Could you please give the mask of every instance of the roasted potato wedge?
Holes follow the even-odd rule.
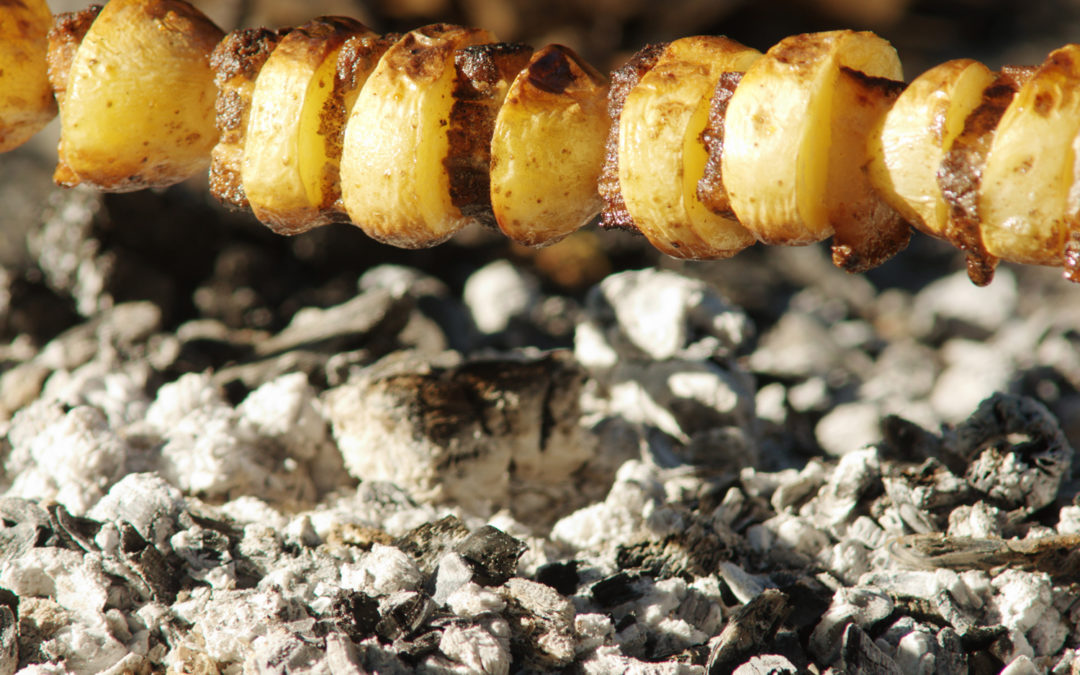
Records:
[[[262,67],[255,82],[244,140],[241,174],[244,191],[256,218],[280,234],[296,234],[331,221],[336,214],[332,208],[335,197],[329,186],[337,180],[339,158],[327,155],[332,146],[323,139],[342,123],[320,125],[333,92],[338,53],[346,40],[355,36],[377,37],[361,23],[344,17],[319,17],[291,31],[281,39]]]
[[[218,134],[214,124],[215,87],[208,56],[224,35],[207,17],[182,0],[111,0],[101,11],[81,41],[67,72],[55,72],[55,79],[63,81],[64,96],[60,99],[61,127],[57,181],[64,185],[87,184],[104,191],[121,192],[177,183],[206,168]],[[60,67],[65,59],[61,57],[53,60]]]
[[[834,233],[832,218],[841,206],[829,192],[830,174],[841,168],[830,156],[841,146],[846,161],[865,162],[865,151],[846,149],[867,143],[862,131],[850,134],[834,122],[850,99],[851,87],[841,92],[841,101],[836,96],[842,67],[872,77],[900,80],[903,74],[895,51],[886,41],[868,32],[836,31],[785,38],[747,70],[728,104],[722,165],[723,179],[732,207],[741,223],[765,243],[806,244],[824,239]],[[864,112],[873,116],[880,107],[874,103]]]
[[[22,144],[48,123],[57,114],[57,106],[47,75],[48,32],[52,23],[52,16],[45,0],[0,0],[0,152],[6,152]]]
[[[1063,265],[1065,241],[1070,233],[1079,229],[1080,197],[1076,193],[1077,135],[1080,130],[1080,45],[1068,45],[1051,53],[1032,78],[1016,94],[1000,121],[987,157],[978,198],[978,206],[983,243],[990,254],[1015,262],[1045,265]]]
[[[600,200],[596,185],[603,162],[603,144],[608,132],[607,99],[607,79],[568,48],[560,45],[549,45],[535,53],[525,69],[517,75],[496,118],[491,149],[490,191],[492,208],[499,227],[511,239],[528,247],[555,243],[591,220],[600,211]]]
[[[701,259],[729,257],[753,243],[754,236],[735,220],[714,213],[703,205],[696,192],[708,156],[701,137],[707,123],[711,96],[722,73],[745,70],[760,56],[759,52],[723,37],[689,37],[671,42],[653,66],[630,91],[626,98],[619,121],[618,144],[618,177],[623,200],[635,226],[660,250],[674,257]]]
[[[899,97],[885,117],[879,131],[871,135],[870,144],[871,163],[869,167],[871,182],[885,200],[909,222],[925,233],[945,238],[948,225],[948,209],[936,175],[943,158],[963,129],[967,118],[983,100],[983,92],[997,76],[982,63],[969,59],[956,59],[932,68],[914,79]]]
[[[351,220],[374,239],[406,248],[429,247],[446,240],[470,221],[451,201],[449,176],[444,163],[449,151],[448,128],[456,76],[454,57],[456,50],[471,45],[494,42],[494,36],[486,31],[436,23],[410,32],[386,51],[358,96],[347,122],[341,166],[342,202]]]

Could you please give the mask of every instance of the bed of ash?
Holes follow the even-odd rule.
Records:
[[[7,210],[0,272],[0,672],[383,673],[627,672],[632,673],[1080,673],[1080,597],[1076,584],[1080,518],[1070,442],[1080,435],[1080,293],[1046,270],[1003,268],[988,289],[970,286],[955,254],[924,239],[874,275],[852,277],[829,267],[824,248],[753,250],[725,262],[681,265],[657,258],[635,238],[590,234],[541,259],[481,233],[432,252],[402,253],[376,247],[351,228],[330,228],[288,241],[214,209],[192,190],[110,197],[48,188],[47,168],[17,157],[0,168],[0,196]]]

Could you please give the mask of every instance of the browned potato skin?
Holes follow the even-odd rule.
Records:
[[[48,47],[47,35],[51,22],[51,16],[44,0],[0,0],[0,153],[11,150],[28,140],[57,114],[57,106],[47,77],[46,58]]]
[[[1034,68],[1014,68],[1003,70],[992,84],[984,91],[983,101],[968,117],[963,130],[944,157],[938,173],[938,181],[949,210],[948,226],[944,234],[947,241],[965,252],[968,276],[975,285],[984,286],[992,281],[998,259],[990,254],[983,244],[978,211],[978,197],[983,169],[998,123],[1022,84],[1034,74]]]
[[[521,44],[496,43],[464,47],[455,53],[455,82],[452,94],[453,100],[448,122],[449,151],[442,164],[448,173],[451,202],[465,216],[470,217],[490,226],[495,224],[490,195],[491,142],[497,115],[512,81],[527,66],[533,49]]]
[[[732,210],[722,178],[722,163],[725,129],[724,122],[727,106],[742,77],[743,72],[726,72],[721,75],[710,101],[708,125],[700,136],[708,154],[704,174],[698,184],[697,194],[702,203],[714,213],[736,220],[735,214]]]
[[[341,199],[340,172],[340,160],[343,150],[345,129],[348,118],[360,90],[386,50],[400,39],[401,35],[392,33],[383,36],[361,35],[350,37],[342,46],[338,55],[332,90],[320,114],[319,139],[324,145],[326,155],[335,161],[324,166],[322,179],[324,199],[319,210],[330,220],[347,222],[348,216]]]
[[[211,163],[209,171],[209,186],[211,194],[222,204],[234,210],[247,210],[249,205],[241,177],[244,139],[255,81],[261,68],[277,44],[287,31],[274,31],[259,28],[238,30],[228,33],[211,54],[210,63],[218,93],[215,104],[215,123],[220,137],[211,152]]]
[[[67,186],[83,183],[107,192],[123,192],[175,184],[206,168],[217,134],[213,124],[213,101],[216,95],[208,57],[224,34],[206,16],[182,0],[113,0],[99,12],[71,58],[69,49],[78,32],[71,33],[68,40],[57,40],[58,54],[52,60],[50,77],[60,84],[61,133],[55,182]]]
[[[54,16],[53,23],[48,34],[47,72],[56,100],[62,104],[65,100],[67,88],[67,76],[79,45],[102,9],[102,5],[92,5],[82,11],[63,13]]]
[[[630,91],[655,64],[667,47],[668,43],[655,43],[643,47],[623,66],[612,72],[608,103],[608,113],[612,122],[605,146],[605,158],[598,182],[598,190],[604,205],[601,215],[600,224],[602,228],[614,228],[637,231],[623,199],[619,182],[618,157],[619,135],[619,121],[626,98]]]

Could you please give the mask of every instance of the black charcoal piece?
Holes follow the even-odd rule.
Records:
[[[570,596],[576,593],[580,578],[578,572],[578,560],[548,563],[539,567],[535,574],[535,580],[548,586],[565,596]]]
[[[401,639],[395,640],[393,646],[400,658],[408,663],[416,664],[428,655],[437,651],[442,637],[442,630],[430,630],[411,639]]]
[[[380,603],[380,610],[381,618],[375,626],[375,632],[383,641],[392,642],[411,636],[430,619],[436,608],[435,603],[426,594],[410,591],[402,591],[387,597]]]
[[[590,593],[599,606],[603,608],[609,608],[640,598],[644,592],[639,583],[641,576],[635,573],[625,572],[619,572],[593,584],[590,589]]]
[[[525,543],[489,525],[485,525],[474,532],[456,546],[456,551],[475,569],[474,581],[483,586],[499,586],[511,578],[516,572],[518,560],[528,547]]]
[[[733,533],[719,531],[692,514],[686,514],[690,521],[687,527],[660,540],[646,539],[627,545],[619,545],[616,561],[620,569],[639,569],[651,576],[662,579],[678,576],[702,576],[710,574],[719,564],[732,558],[734,548],[737,544]]]
[[[149,599],[170,604],[174,601],[180,586],[180,561],[174,556],[165,556],[146,541],[130,523],[119,521],[122,561],[116,567],[127,572],[120,575],[132,582],[137,592]]]
[[[380,619],[379,608],[379,601],[361,592],[344,591],[333,600],[327,618],[340,626],[353,642],[360,642],[373,634]]]
[[[734,613],[716,641],[709,656],[707,672],[711,675],[730,672],[753,655],[762,653],[771,642],[778,629],[792,609],[788,596],[782,592],[775,589],[767,589]]]
[[[464,540],[468,535],[468,529],[460,519],[455,516],[447,516],[437,521],[425,523],[415,528],[393,542],[393,545],[412,557],[416,562],[418,568],[426,575],[433,572],[443,551]]]
[[[47,509],[49,514],[53,530],[65,547],[86,552],[92,552],[99,549],[93,539],[101,528],[101,523],[88,518],[72,516],[62,504],[50,504]]]
[[[884,653],[864,631],[854,624],[848,624],[843,636],[841,650],[842,672],[848,675],[904,675],[894,660]]]
[[[966,675],[969,671],[968,657],[963,647],[961,639],[957,632],[949,627],[944,627],[938,633],[936,637],[938,648],[936,655],[936,673],[943,675]]]

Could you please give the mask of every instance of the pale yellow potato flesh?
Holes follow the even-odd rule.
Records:
[[[655,64],[627,94],[619,123],[618,170],[620,188],[626,207],[638,229],[660,250],[675,257],[701,259],[729,257],[753,243],[754,236],[734,220],[711,212],[698,200],[697,186],[704,173],[707,152],[700,136],[707,124],[710,98],[722,73],[745,70],[760,56],[758,52],[726,38],[701,36],[681,39],[669,44]]]
[[[388,49],[359,93],[347,123],[341,166],[342,202],[351,220],[375,240],[405,248],[422,248],[440,244],[471,221],[451,202],[448,174],[443,163],[449,148],[447,133],[455,74],[454,51],[465,46],[495,42],[494,35],[484,30],[437,24],[412,31]]]
[[[22,144],[48,123],[57,114],[57,105],[48,79],[46,60],[48,49],[47,34],[51,25],[52,17],[45,0],[0,0],[0,152],[7,152]]]
[[[1075,203],[1070,204],[1070,192],[1075,179],[1076,154],[1074,140],[1080,130],[1080,45],[1068,45],[1051,53],[1035,74],[1017,93],[999,123],[985,165],[979,192],[978,205],[983,243],[989,253],[1006,260],[1028,264],[1063,265],[1065,244],[1070,232],[1078,229]]]
[[[896,52],[887,41],[868,32],[834,31],[788,37],[772,48],[746,71],[728,106],[725,124],[725,145],[722,160],[723,179],[733,210],[741,223],[765,243],[796,245],[820,241],[834,233],[829,217],[827,186],[833,132],[834,96],[841,66],[875,77],[900,80],[903,76]]]
[[[603,164],[604,143],[610,123],[607,113],[607,80],[568,48],[558,45],[549,45],[535,53],[527,66],[515,79],[496,118],[491,148],[491,204],[498,226],[511,239],[528,247],[553,244],[584,225],[599,212],[601,203],[597,188],[598,177]]]
[[[215,87],[208,56],[224,34],[200,12],[181,0],[111,0],[101,11],[81,42],[66,78],[66,94],[61,104],[61,133],[57,179],[68,185],[84,183],[104,191],[122,192],[177,183],[206,168],[218,134],[214,122]]]
[[[245,136],[241,175],[245,193],[256,218],[281,234],[296,234],[329,222],[324,206],[325,167],[328,163],[336,174],[337,158],[329,158],[319,130],[319,119],[332,92],[338,52],[347,38],[371,32],[359,22],[339,17],[321,17],[288,33],[277,45],[261,69],[255,82]]]
[[[948,230],[949,209],[943,197],[937,176],[943,157],[962,130],[967,117],[982,101],[983,91],[995,80],[995,73],[981,63],[970,59],[957,59],[939,65],[925,72],[911,82],[888,112],[879,131],[871,135],[870,146],[870,179],[880,195],[910,223],[925,233],[944,238]]]

